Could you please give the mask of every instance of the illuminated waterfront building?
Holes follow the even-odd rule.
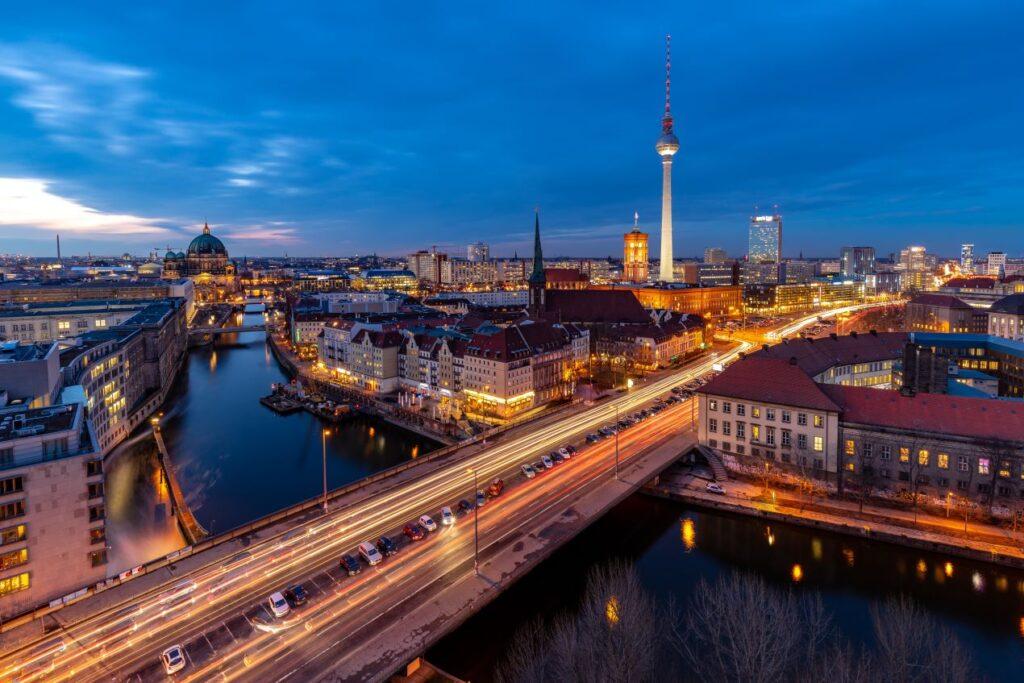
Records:
[[[649,273],[648,235],[640,231],[638,225],[638,214],[634,214],[634,229],[624,235],[623,281],[634,283],[643,283],[648,281]]]
[[[662,119],[662,133],[656,144],[656,150],[662,160],[662,204],[659,279],[665,282],[674,281],[673,262],[672,182],[671,175],[673,156],[678,152],[680,145],[673,129],[673,120],[670,107],[670,36],[666,36],[666,85],[665,110]]]
[[[220,239],[213,235],[208,224],[204,224],[203,232],[190,242],[186,252],[168,251],[163,260],[163,279],[173,280],[189,277],[195,282],[198,298],[205,301],[221,300],[237,290],[239,284],[235,265],[229,260],[227,251]]]

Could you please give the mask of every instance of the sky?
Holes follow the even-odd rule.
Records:
[[[1024,56],[1024,2],[855,0],[762,2],[305,3],[120,3],[23,3],[5,9],[0,28],[0,252],[52,256],[57,232],[65,254],[111,254],[184,248],[206,220],[233,255],[396,255],[431,246],[462,256],[467,242],[483,240],[500,256],[529,252],[534,208],[539,206],[546,255],[621,256],[621,239],[637,212],[657,255],[662,170],[655,151],[664,99],[664,36],[672,34],[672,107],[681,146],[673,168],[675,256],[697,255],[710,245],[744,254],[748,217],[777,205],[784,217],[785,255],[836,256],[842,244],[872,244],[883,255],[915,242],[950,256],[967,240],[979,251],[1022,252]]]

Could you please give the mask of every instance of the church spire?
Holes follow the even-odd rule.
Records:
[[[529,283],[539,283],[543,285],[545,281],[543,258],[539,227],[539,209],[535,211],[535,229],[534,244],[533,269],[529,279]]]

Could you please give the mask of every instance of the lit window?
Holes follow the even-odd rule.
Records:
[[[819,452],[823,452],[824,446],[823,437],[819,436],[814,436],[814,451]]]
[[[814,415],[814,426],[819,428],[823,426],[824,422],[824,419],[822,415]]]
[[[978,458],[978,475],[988,475],[990,472],[990,458]]]
[[[856,450],[855,441],[852,439],[846,439],[844,449],[845,455],[852,456],[856,454]]]
[[[751,440],[755,442],[759,441],[761,437],[760,425],[753,424],[751,427]]]
[[[949,465],[949,455],[945,453],[939,453],[937,457],[937,464],[939,468],[944,469],[948,469]]]
[[[752,417],[755,418],[760,418],[761,414],[761,411],[759,407],[753,406],[752,409]]]
[[[0,579],[0,596],[19,591],[29,588],[30,583],[28,571],[14,576]]]
[[[927,466],[929,463],[929,459],[930,455],[928,450],[924,449],[920,449],[918,455],[918,461],[919,465],[923,466]]]
[[[899,461],[902,463],[908,463],[910,460],[910,453],[908,447],[900,447],[899,452]]]
[[[708,409],[714,411],[718,409],[718,404],[717,400],[712,399],[708,401]]]

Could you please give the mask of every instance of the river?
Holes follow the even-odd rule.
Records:
[[[956,632],[970,648],[979,669],[993,680],[1018,680],[1024,652],[1024,573],[794,526],[766,524],[749,518],[698,511],[638,494],[625,501],[427,653],[430,660],[464,679],[487,681],[510,636],[521,626],[572,608],[579,602],[588,568],[617,557],[635,561],[643,581],[660,600],[674,594],[683,604],[695,582],[737,570],[755,573],[775,585],[820,591],[838,629],[857,644],[871,640],[871,607],[891,595],[908,594]],[[321,490],[321,421],[304,412],[282,418],[259,404],[258,398],[284,377],[265,344],[262,331],[223,336],[215,345],[192,351],[163,420],[164,433],[184,489],[201,524],[220,532],[316,494]],[[115,454],[108,469],[107,506],[112,565],[124,568],[184,545],[168,510],[167,492],[157,468],[152,440],[142,435]],[[372,418],[348,421],[327,443],[329,486],[340,486],[437,447],[423,438]],[[245,323],[259,322],[259,312],[246,313]],[[794,582],[794,565],[800,565],[800,582]]]

